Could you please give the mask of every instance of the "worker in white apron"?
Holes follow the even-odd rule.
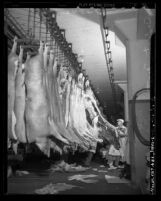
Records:
[[[123,119],[118,119],[117,121],[117,125],[118,125],[116,129],[116,133],[118,138],[119,138],[120,148],[120,153],[121,157],[120,161],[123,163],[126,162],[126,158],[127,144],[128,136],[127,132],[127,128],[123,125],[124,121]]]

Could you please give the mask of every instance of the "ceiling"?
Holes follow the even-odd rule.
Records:
[[[67,41],[72,43],[73,52],[79,55],[82,55],[84,60],[83,64],[83,68],[85,69],[88,76],[97,91],[103,105],[109,108],[112,103],[113,99],[112,97],[112,93],[109,81],[108,74],[105,57],[102,37],[100,25],[102,19],[101,18],[100,11],[97,9],[57,9],[53,8],[57,13],[57,19],[58,25],[67,31],[65,33]],[[114,72],[115,80],[126,80],[126,49],[123,44],[115,34],[114,32],[110,31],[109,34],[109,39],[111,43],[111,47],[113,63]],[[124,12],[122,9],[109,9],[108,13],[112,14],[116,13],[116,14]],[[125,12],[129,12],[129,9],[125,9]]]

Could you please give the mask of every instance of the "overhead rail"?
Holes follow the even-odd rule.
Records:
[[[101,11],[102,22],[101,29],[102,36],[104,48],[106,64],[109,77],[110,84],[112,91],[113,100],[114,106],[114,111],[115,109],[114,113],[117,114],[117,101],[116,90],[114,80],[114,73],[112,57],[111,44],[109,38],[108,39],[109,33],[109,29],[105,24],[105,20],[107,16],[106,14],[107,10],[104,8],[102,8]]]
[[[48,45],[54,50],[55,54],[55,56],[57,56],[59,61],[63,62],[65,64],[69,64],[76,72],[77,73],[81,72],[82,68],[82,63],[78,62],[78,58],[77,54],[73,53],[72,47],[72,43],[68,43],[65,36],[65,29],[60,29],[56,21],[56,12],[52,11],[48,8],[27,8],[23,10],[24,14],[24,19],[21,12],[19,14],[17,9],[16,11],[16,15],[14,17],[12,14],[12,10],[8,9],[5,9],[4,15],[5,27],[5,34],[8,38],[9,42],[8,41],[9,47],[7,48],[11,49],[13,41],[13,39],[15,35],[19,38],[18,43],[18,45],[23,45],[27,52],[28,47],[32,52],[38,51],[39,43],[40,40],[49,43]],[[16,18],[20,14],[20,16],[21,21],[26,22],[24,30],[24,26],[20,24],[20,20],[18,20],[18,17]]]

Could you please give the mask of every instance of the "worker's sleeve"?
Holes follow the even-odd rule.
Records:
[[[123,131],[120,131],[119,129],[119,136],[122,137],[126,137],[127,135],[127,128],[125,127]]]

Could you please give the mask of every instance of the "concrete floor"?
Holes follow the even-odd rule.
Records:
[[[78,186],[83,188],[73,188],[69,190],[64,191],[60,191],[58,194],[66,195],[81,194],[91,194],[91,195],[95,194],[101,195],[99,194],[106,195],[136,195],[141,194],[141,191],[130,184],[114,183],[108,183],[105,179],[105,175],[118,176],[120,171],[116,170],[108,170],[108,172],[102,172],[94,171],[93,168],[97,168],[99,170],[107,170],[107,168],[105,167],[100,167],[101,164],[97,162],[96,161],[91,163],[91,168],[84,172],[68,173],[64,173],[56,172],[51,175],[47,171],[48,167],[49,169],[49,165],[45,162],[41,161],[34,161],[36,162],[31,161],[33,162],[28,162],[20,169],[24,170],[29,171],[30,174],[27,175],[17,176],[14,175],[9,178],[8,179],[8,187],[7,194],[35,194],[35,190],[38,189],[42,188],[50,183],[56,184],[57,183],[63,183],[70,184]],[[74,180],[70,181],[68,179],[69,176],[75,175],[78,174],[94,174],[99,175],[96,177],[98,181],[96,183],[92,183],[88,184],[81,181]]]

